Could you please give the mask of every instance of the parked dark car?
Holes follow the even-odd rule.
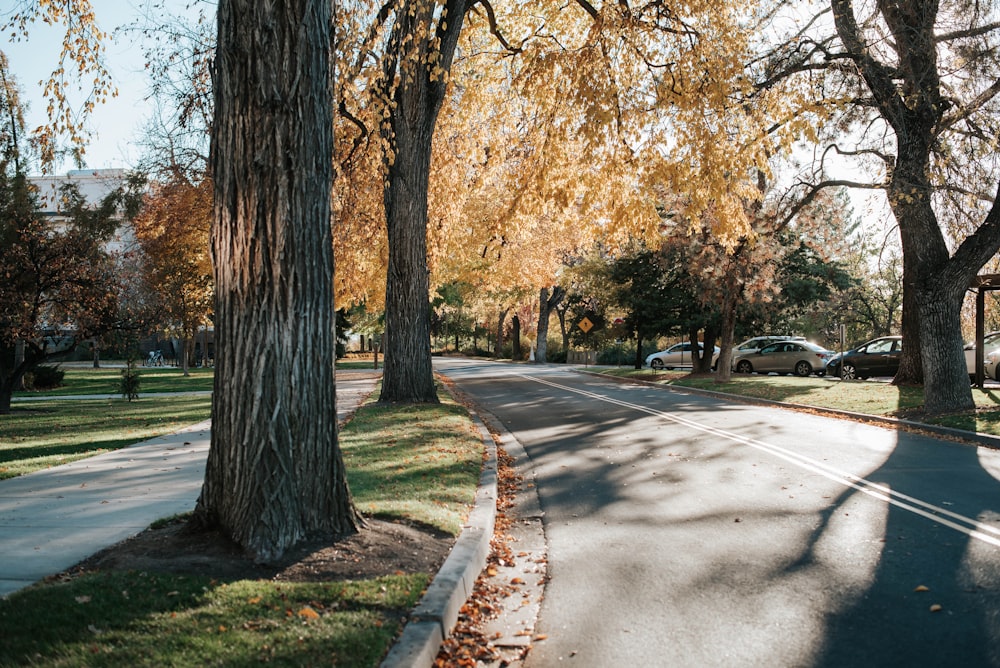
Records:
[[[873,339],[851,350],[833,357],[827,364],[827,373],[833,376],[841,376],[846,379],[866,379],[870,377],[885,376],[895,376],[899,367],[902,349],[902,336],[888,336]]]

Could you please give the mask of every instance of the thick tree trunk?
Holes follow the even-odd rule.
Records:
[[[447,76],[441,74],[449,71],[466,9],[466,0],[447,0],[441,23],[436,3],[404,0],[397,8],[395,31],[397,75],[390,114],[391,136],[386,138],[392,147],[392,155],[387,161],[387,177],[384,194],[389,248],[385,317],[386,347],[380,402],[438,402],[431,361],[429,287],[426,238],[428,184],[434,127],[446,90]]]
[[[899,140],[899,159],[888,190],[890,206],[899,225],[904,261],[903,284],[903,317],[902,330],[904,349],[901,365],[894,382],[900,384],[924,382],[925,410],[934,413],[968,410],[975,407],[964,359],[961,329],[961,305],[965,291],[978,266],[963,272],[958,261],[952,260],[931,204],[931,186],[926,177],[929,147],[918,139]]]
[[[389,171],[388,184],[385,191],[389,254],[386,293],[384,367],[380,402],[438,402],[432,367],[430,333],[430,312],[426,238],[427,196],[433,119],[427,119],[425,128],[411,128],[401,123],[396,132],[397,153]]]
[[[502,308],[498,314],[497,331],[496,341],[494,351],[494,358],[498,359],[502,356],[503,335],[506,318],[510,308]]]
[[[720,348],[720,355],[717,362],[716,378],[717,382],[730,382],[732,375],[732,367],[734,336],[737,306],[743,291],[737,281],[730,277],[727,281],[726,291],[723,296],[720,318],[720,329],[721,333]]]
[[[905,244],[910,246],[909,257],[915,258],[908,262],[904,262],[902,282],[903,297],[902,302],[901,333],[904,344],[897,373],[893,380],[893,385],[923,385],[924,374],[921,356],[921,341],[920,310],[918,296],[918,273],[915,260],[919,252],[918,248],[919,240],[912,239],[912,234],[904,230],[904,226],[900,226],[901,237],[906,238]],[[891,334],[891,331],[884,331],[885,335]]]
[[[522,358],[521,341],[521,329],[519,316],[515,314],[512,318],[512,332],[511,336],[512,340],[512,361],[518,361]]]
[[[316,532],[354,532],[360,521],[351,502],[337,440],[334,376],[333,260],[330,223],[332,175],[332,75],[330,70],[332,21],[330,0],[291,0],[278,4],[241,0],[222,0],[218,7],[218,36],[214,74],[215,105],[211,157],[216,192],[212,244],[215,277],[217,346],[211,441],[203,489],[196,510],[197,519],[220,528],[261,562],[276,559],[300,539]]]
[[[972,409],[975,405],[972,395],[963,349],[960,324],[962,297],[953,295],[948,286],[939,284],[918,296],[920,336],[923,343],[920,347],[924,379],[925,410],[929,413],[940,413]]]
[[[547,362],[547,341],[551,314],[565,296],[565,290],[559,286],[554,286],[550,295],[548,288],[540,289],[539,306],[539,315],[537,329],[537,341],[535,357],[535,362],[541,364]]]
[[[714,325],[707,325],[704,331],[704,345],[699,354],[695,345],[696,355],[693,365],[693,373],[710,373],[712,370],[712,359],[714,355],[715,340],[718,338],[718,328]]]
[[[13,365],[15,369],[23,364],[25,357],[25,344],[23,339],[19,338],[15,341],[14,352],[14,360]],[[16,377],[12,390],[17,391],[24,391],[24,384],[23,375]],[[8,396],[7,408],[9,413],[9,402],[10,396]]]
[[[559,320],[560,332],[562,340],[562,351],[568,353],[569,347],[569,332],[566,323],[566,313],[565,309],[556,308]]]

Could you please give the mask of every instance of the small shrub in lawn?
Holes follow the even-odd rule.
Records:
[[[58,365],[53,366],[39,365],[25,375],[24,382],[26,389],[35,390],[46,390],[56,388],[61,386],[65,375],[65,371],[59,369]]]
[[[138,372],[134,369],[134,363],[130,360],[122,371],[122,377],[120,383],[120,392],[122,396],[130,402],[138,398],[140,379]]]

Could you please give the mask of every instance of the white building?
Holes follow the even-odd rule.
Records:
[[[97,205],[108,195],[125,184],[126,172],[122,169],[82,169],[69,171],[66,175],[41,176],[29,177],[28,181],[37,189],[38,200],[42,216],[56,225],[66,220],[66,216],[62,213],[62,186],[69,184],[74,184],[86,202],[93,206]],[[113,253],[122,251],[135,240],[130,227],[126,225],[120,225],[113,238],[107,245],[107,250]]]

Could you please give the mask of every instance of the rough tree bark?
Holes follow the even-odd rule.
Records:
[[[502,356],[503,338],[503,334],[507,315],[510,309],[508,307],[500,310],[498,314],[497,327],[497,333],[494,351],[494,358],[498,359]]]
[[[732,363],[737,304],[742,294],[742,287],[731,273],[725,278],[725,288],[720,309],[720,355],[717,362],[716,377],[717,382],[730,382],[732,374]]]
[[[212,131],[211,161],[215,183],[215,216],[211,232],[216,292],[216,361],[211,445],[196,519],[220,528],[261,562],[278,558],[285,550],[313,532],[354,532],[361,521],[352,505],[337,439],[334,376],[333,258],[330,226],[332,175],[332,74],[331,70],[332,0],[288,0],[282,3],[262,3],[255,0],[222,0],[218,6],[218,41],[214,68],[215,118]]]
[[[413,0],[402,0],[397,12],[394,40],[399,77],[388,77],[396,83],[390,115],[392,155],[387,161],[387,175],[384,193],[389,248],[385,315],[386,347],[380,402],[438,402],[431,361],[429,286],[426,239],[428,184],[434,127],[445,95],[447,79],[466,9],[466,0],[447,0],[440,22],[436,14],[436,3]]]
[[[541,288],[539,300],[539,315],[537,329],[537,343],[535,357],[535,362],[540,364],[547,363],[547,340],[551,314],[565,296],[565,289],[559,286],[554,286],[550,295],[548,288]]]

